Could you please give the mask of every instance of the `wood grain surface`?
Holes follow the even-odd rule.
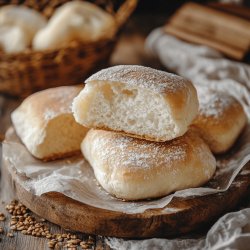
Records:
[[[237,60],[242,60],[249,51],[250,37],[250,24],[249,20],[232,15],[201,5],[194,3],[187,3],[180,8],[170,19],[165,27],[165,31],[168,33],[186,41],[197,44],[206,45],[223,53],[227,56]]]

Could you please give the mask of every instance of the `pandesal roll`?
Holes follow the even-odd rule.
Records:
[[[155,141],[167,141],[183,135],[198,113],[198,102],[196,90],[191,82],[179,76],[147,67],[132,65],[120,65],[101,70],[86,80],[86,84],[84,90],[74,99],[72,107],[76,121],[85,126],[91,128],[96,128],[115,131],[139,138]]]
[[[127,200],[135,200],[146,199],[164,196],[174,191],[201,186],[209,180],[214,174],[216,167],[216,161],[210,150],[203,140],[194,133],[189,131],[183,136],[168,142],[153,142],[126,136],[119,133],[101,130],[91,129],[87,134],[82,143],[81,148],[84,156],[88,161],[92,167],[96,178],[100,184],[106,191],[115,196]]]
[[[219,153],[223,153],[230,149],[235,142],[241,132],[245,126],[247,121],[247,118],[243,108],[239,102],[233,97],[227,94],[221,92],[217,92],[207,87],[199,86],[198,84],[197,88],[200,108],[199,109],[199,113],[197,117],[193,122],[192,129],[199,133],[200,135],[205,141],[209,146],[212,152],[216,154]]]
[[[82,87],[76,86],[64,86],[62,87],[52,88],[35,93],[24,100],[21,104],[11,115],[11,119],[17,134],[32,155],[43,160],[52,160],[72,155],[80,151],[80,145],[88,129],[75,122],[73,115],[71,111],[71,106],[73,98],[81,91]]]

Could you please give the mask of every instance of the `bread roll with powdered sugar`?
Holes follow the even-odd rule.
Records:
[[[179,76],[147,67],[132,65],[121,65],[105,69],[98,72],[86,80],[86,84],[84,90],[74,99],[73,106],[73,111],[76,121],[85,126],[91,128],[97,128],[116,131],[135,137],[142,138],[153,141],[167,141],[183,135],[198,113],[198,101],[195,88],[191,82]]]
[[[216,161],[210,150],[203,140],[194,133],[189,131],[183,136],[168,142],[153,142],[126,136],[119,133],[101,130],[92,129],[87,134],[81,145],[82,153],[91,165],[94,171],[97,180],[106,191],[115,196],[127,200],[136,200],[152,198],[164,196],[172,192],[183,189],[197,187],[207,182],[214,174],[216,167]]]
[[[80,145],[88,129],[75,122],[71,109],[72,99],[81,91],[82,87],[76,86],[65,86],[61,87],[53,88],[38,92],[25,99],[22,103],[11,115],[12,122],[17,134],[32,155],[43,160],[49,160],[56,159],[72,155],[80,151]]]
[[[233,145],[246,124],[247,118],[242,106],[236,99],[229,95],[209,89],[208,87],[197,86],[198,95],[200,106],[199,113],[193,124],[191,128],[198,132],[208,145],[213,153],[223,153],[227,151]]]

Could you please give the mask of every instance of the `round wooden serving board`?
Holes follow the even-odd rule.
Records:
[[[54,192],[45,194],[41,196],[37,196],[27,191],[24,187],[25,178],[16,173],[4,162],[2,172],[4,181],[7,181],[12,184],[12,188],[16,194],[18,199],[32,211],[44,218],[67,229],[79,231],[90,234],[96,234],[106,236],[133,238],[162,237],[168,237],[175,236],[190,232],[216,220],[221,215],[231,210],[250,193],[250,171],[245,171],[237,176],[228,191],[201,197],[195,197],[183,200],[175,198],[163,209],[146,210],[145,212],[137,214],[129,214],[92,207],[69,198],[62,194]],[[250,170],[250,162],[244,168],[244,170]]]

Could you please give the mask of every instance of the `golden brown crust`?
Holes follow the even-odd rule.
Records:
[[[212,176],[215,170],[216,162],[208,147],[201,138],[194,133],[190,131],[183,136],[168,142],[153,142],[134,138],[122,135],[118,133],[92,129],[88,133],[81,146],[83,154],[93,167],[96,177],[99,182],[108,192],[117,197],[127,200],[134,200],[158,197],[166,195],[174,191],[192,187],[196,187],[201,185],[208,181]]]
[[[33,119],[37,125],[38,122],[41,127],[45,125],[47,121],[51,116],[56,115],[68,113],[72,113],[71,108],[71,104],[74,97],[83,89],[83,85],[77,85],[73,86],[63,86],[59,87],[51,88],[41,91],[35,93],[26,98],[18,108],[19,112],[29,112],[29,115],[33,117],[31,120],[31,123]]]
[[[88,78],[85,82],[89,84],[101,81],[113,82],[117,82],[126,84],[132,87],[140,87],[145,89],[149,89],[156,93],[174,93],[182,90],[191,84],[190,81],[180,76],[163,71],[154,69],[153,68],[136,65],[119,65],[104,69],[94,74]]]
[[[190,98],[198,108],[198,103],[196,90],[193,85],[190,81],[180,76],[163,71],[158,70],[147,67],[135,65],[119,65],[102,70],[96,73],[90,77],[85,81],[88,84],[94,84],[97,82],[107,82],[120,83],[139,88],[143,88],[146,90],[150,90],[153,92],[162,94],[169,102],[171,107],[174,111],[172,116],[178,115],[178,113],[183,113],[183,111],[189,103]]]
[[[207,142],[212,152],[217,153],[223,153],[227,151],[233,145],[246,124],[247,120],[244,110],[240,103],[237,100],[230,96],[225,94],[212,91],[207,89],[201,91],[205,91],[207,100],[203,102],[200,108],[199,114],[193,123],[191,127]],[[202,94],[200,98],[203,98],[203,94]]]
[[[23,102],[11,115],[12,122],[17,134],[32,155],[37,158],[46,161],[62,158],[76,154],[80,149],[80,144],[88,129],[75,122],[71,109],[71,106],[73,99],[81,90],[83,86],[64,86],[62,87],[53,88],[38,92],[26,98]]]
[[[191,82],[179,76],[162,71],[146,67],[134,65],[120,65],[101,70],[86,80],[86,85],[84,89],[74,100],[72,107],[76,121],[85,126],[91,128],[95,128],[108,130],[126,134],[133,137],[155,141],[167,141],[183,135],[198,113],[198,102],[196,90]],[[148,107],[144,104],[147,99]]]

